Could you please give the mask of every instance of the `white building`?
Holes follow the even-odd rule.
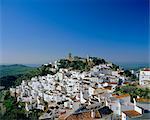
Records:
[[[141,70],[139,76],[139,84],[142,85],[150,84],[150,69],[143,69],[145,70]]]

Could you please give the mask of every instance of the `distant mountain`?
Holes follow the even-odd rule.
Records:
[[[2,77],[15,75],[24,74],[35,69],[35,67],[31,67],[19,64],[15,64],[11,65],[0,65],[0,79]]]

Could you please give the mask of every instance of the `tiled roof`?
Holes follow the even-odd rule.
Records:
[[[125,94],[119,95],[113,94],[112,96],[119,99],[127,97],[131,96],[129,94]]]
[[[135,100],[138,102],[150,102],[150,99],[138,98]]]
[[[92,118],[91,115],[91,111],[87,111],[77,112],[73,114],[69,114],[71,115],[67,114],[69,115],[65,114],[60,116],[59,119],[60,120],[92,120],[96,118],[101,118],[103,116],[109,115],[113,112],[110,108],[109,110],[109,107],[105,106],[105,107],[98,109],[99,110],[94,109],[95,111],[94,110],[95,114],[95,118]]]
[[[150,71],[150,68],[146,68],[142,71]]]
[[[106,82],[109,84],[119,84],[116,82]]]
[[[72,110],[68,110],[65,112],[66,113],[59,116],[59,120],[65,120],[72,114]]]
[[[129,82],[125,82],[122,84],[129,84]]]
[[[59,120],[66,120],[68,116],[69,115],[64,114],[64,115],[59,116]]]
[[[106,82],[109,84],[116,84],[117,86],[118,82]],[[129,84],[129,82],[125,82],[122,84]]]
[[[134,110],[129,110],[127,111],[123,111],[123,113],[125,113],[128,117],[133,118],[131,117],[136,117],[142,115],[140,113]]]
[[[84,112],[86,113],[77,114],[73,114],[66,118],[66,120],[93,120],[93,118],[91,116],[91,112]]]
[[[112,89],[112,86],[107,86],[103,88],[110,90]]]

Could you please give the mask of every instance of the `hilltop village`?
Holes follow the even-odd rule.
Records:
[[[149,106],[150,101],[149,96],[145,97],[140,96],[140,94],[136,96],[131,96],[133,95],[128,93],[136,92],[131,89],[138,82],[135,86],[139,88],[137,90],[146,89],[150,82],[150,69],[146,68],[141,70],[139,74],[134,71],[130,71],[130,77],[128,76],[128,72],[124,70],[118,66],[105,60],[87,56],[87,58],[73,57],[70,53],[67,58],[56,61],[54,63],[44,64],[42,68],[46,71],[40,75],[32,77],[30,80],[22,80],[22,83],[20,85],[10,89],[10,95],[16,98],[16,102],[20,104],[18,104],[18,109],[20,108],[25,109],[25,114],[28,116],[32,112],[38,110],[38,119],[43,120],[54,120],[52,119],[61,120],[99,120],[97,119],[106,120],[131,120],[144,118],[150,110]],[[128,87],[129,89],[123,91],[122,88],[126,88],[124,87]],[[133,78],[137,79],[136,82],[131,81]]]

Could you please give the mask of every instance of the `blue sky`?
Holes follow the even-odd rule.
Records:
[[[148,31],[148,0],[75,0],[30,0],[2,0],[1,5],[1,21],[1,38],[0,53],[1,57],[0,62],[1,64],[6,63],[10,64],[15,63],[32,64],[45,63],[49,61],[54,60],[58,58],[64,57],[70,52],[74,55],[84,56],[88,55],[101,57],[114,62],[141,62],[148,63],[149,50]]]

